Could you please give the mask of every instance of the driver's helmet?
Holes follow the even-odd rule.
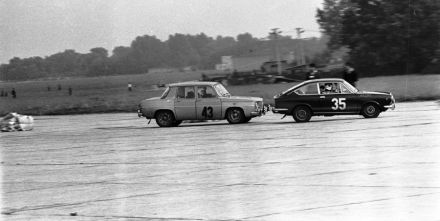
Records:
[[[331,91],[332,89],[332,84],[330,83],[326,83],[325,86],[325,91]]]

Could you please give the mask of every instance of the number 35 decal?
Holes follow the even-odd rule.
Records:
[[[345,100],[347,98],[334,98],[330,101],[332,101],[334,106],[332,106],[332,110],[336,110],[341,109],[339,110],[344,110],[346,109],[346,105]]]

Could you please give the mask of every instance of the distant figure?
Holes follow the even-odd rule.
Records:
[[[62,88],[60,84],[58,84],[58,87],[57,87],[59,91],[63,89]]]
[[[71,87],[69,87],[68,90],[69,96],[72,96],[73,91]]]
[[[352,66],[350,62],[347,62],[345,65],[344,70],[345,68],[343,75],[343,79],[355,87],[356,87],[356,83],[358,80],[358,74]]]
[[[130,83],[128,83],[128,91],[132,92],[130,91],[132,91],[132,84]]]
[[[201,80],[203,81],[207,81],[208,79],[208,78],[205,73],[202,73],[201,76]]]
[[[4,97],[4,90],[2,88],[1,92],[0,97]]]
[[[309,71],[307,73],[306,79],[309,80],[315,79],[319,77],[317,76],[318,72],[318,69],[317,69],[315,64],[314,63],[310,63],[312,64],[309,64]]]
[[[17,97],[16,93],[15,88],[12,88],[11,93],[12,97],[15,99]]]
[[[51,91],[51,87],[49,86],[47,86],[47,91]]]

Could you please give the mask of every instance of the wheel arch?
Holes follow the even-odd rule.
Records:
[[[384,111],[384,109],[382,105],[380,105],[380,103],[374,100],[370,100],[363,102],[360,109],[360,113],[361,113],[364,107],[369,104],[373,104],[377,106],[381,111]]]
[[[293,116],[293,111],[298,107],[303,106],[307,107],[311,112],[312,116],[314,113],[312,108],[309,104],[303,103],[299,103],[295,105],[289,110],[288,114],[289,112],[291,116],[292,114]]]
[[[155,111],[154,114],[154,118],[156,118],[157,114],[162,111],[168,111],[172,113],[175,118],[176,116],[173,110],[169,109],[159,109]]]
[[[244,115],[244,109],[241,107],[236,106],[232,106],[230,107],[229,107],[225,110],[223,115],[223,119],[226,119],[227,118],[227,114],[229,110],[234,109],[238,109],[242,111]]]

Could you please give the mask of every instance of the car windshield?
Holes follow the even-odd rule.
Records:
[[[357,93],[359,90],[350,84],[346,82],[344,82],[344,84],[348,89],[349,90],[353,92],[353,93]]]
[[[164,99],[167,95],[170,90],[170,86],[169,88],[168,86],[161,96],[161,99]]]
[[[214,87],[217,92],[221,97],[225,97],[230,96],[230,94],[222,84],[217,84],[215,85],[214,86]]]

